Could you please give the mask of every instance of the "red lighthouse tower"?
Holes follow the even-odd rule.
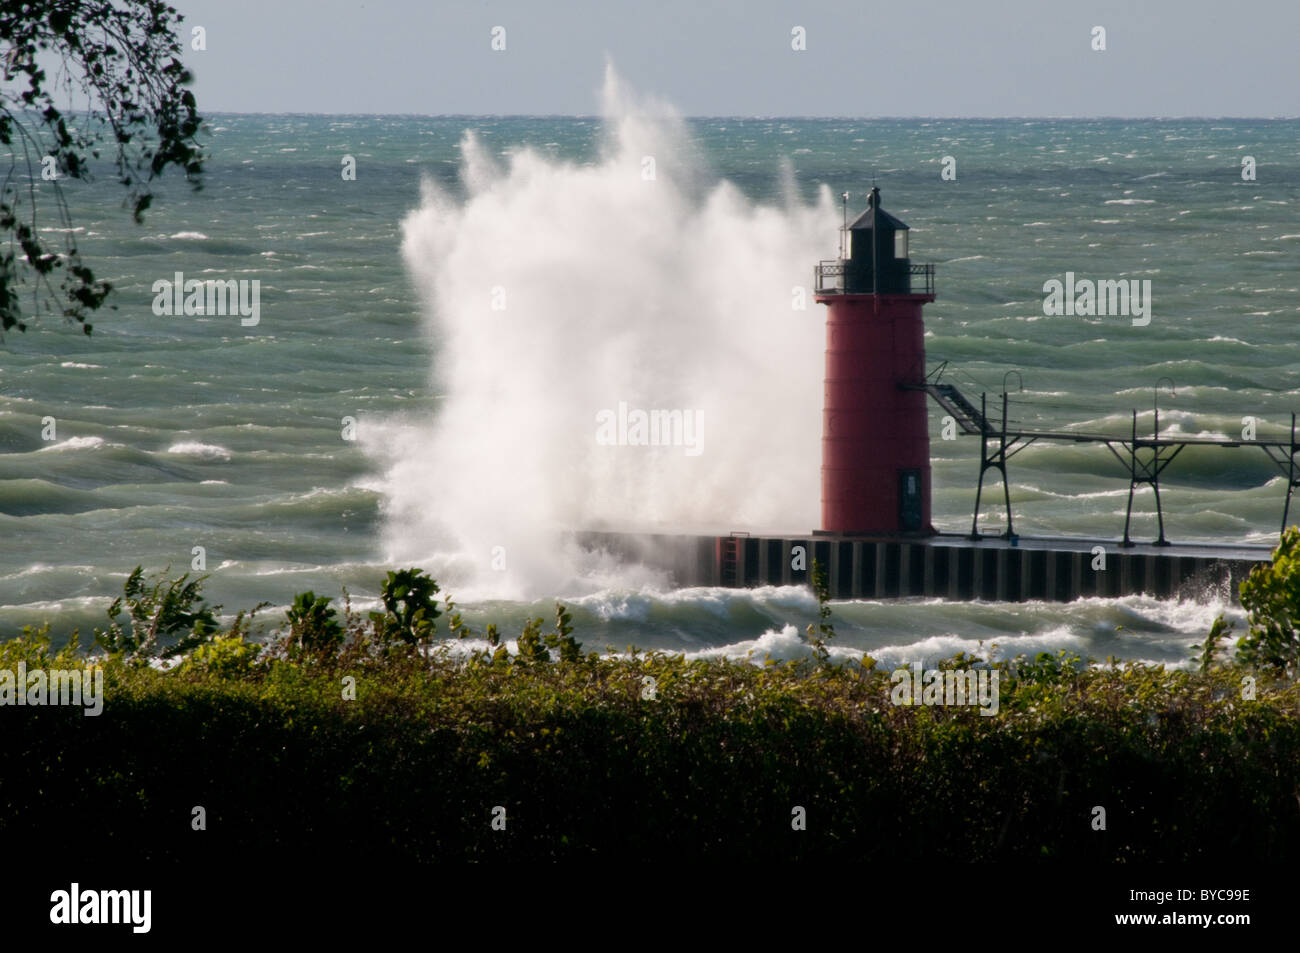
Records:
[[[843,228],[841,258],[817,266],[815,300],[828,306],[823,432],[821,532],[849,534],[931,534],[931,483],[922,306],[935,300],[933,265],[913,265],[909,259],[908,226],[880,208],[879,189],[872,187],[867,210]]]

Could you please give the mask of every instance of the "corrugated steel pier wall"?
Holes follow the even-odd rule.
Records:
[[[1066,601],[1089,596],[1115,597],[1143,593],[1160,598],[1196,597],[1210,590],[1224,591],[1235,603],[1238,586],[1255,564],[1271,560],[1271,550],[1264,546],[1193,544],[1119,546],[1118,541],[1065,538],[1023,537],[1015,540],[991,537],[975,541],[956,535],[881,538],[811,534],[806,536],[686,535],[644,533],[576,532],[580,544],[604,550],[667,571],[678,586],[713,586],[808,585],[814,558],[827,568],[832,599],[921,597],[993,601]]]

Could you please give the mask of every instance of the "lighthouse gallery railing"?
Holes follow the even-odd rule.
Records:
[[[844,287],[845,261],[841,259],[821,261],[815,268],[815,292],[819,294],[834,293],[842,293]],[[925,264],[912,264],[908,265],[909,289],[907,293],[935,295],[935,265],[931,263]]]

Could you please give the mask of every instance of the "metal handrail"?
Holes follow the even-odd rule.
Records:
[[[935,265],[931,263],[909,265],[909,276],[923,276],[924,292],[912,288],[911,293],[916,294],[921,293],[929,295],[935,295]]]
[[[817,294],[836,293],[843,293],[843,278],[846,272],[845,260],[841,259],[819,261],[815,271],[815,290]],[[932,262],[908,265],[909,285],[909,293],[931,295],[935,295],[935,266]],[[913,287],[912,277],[921,277],[920,287]],[[842,279],[837,281],[828,279]]]

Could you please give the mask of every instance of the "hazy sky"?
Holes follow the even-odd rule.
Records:
[[[666,99],[687,115],[880,116],[1300,116],[1300,0],[1116,0],[925,0],[885,3],[868,0],[650,0],[352,0],[173,0],[189,27],[205,27],[207,49],[187,53],[202,111],[464,114],[595,114],[606,56],[634,88]],[[1105,27],[1106,51],[1093,51],[1093,27]],[[806,50],[792,50],[794,27],[805,28]],[[493,51],[493,27],[504,27],[505,50]]]

